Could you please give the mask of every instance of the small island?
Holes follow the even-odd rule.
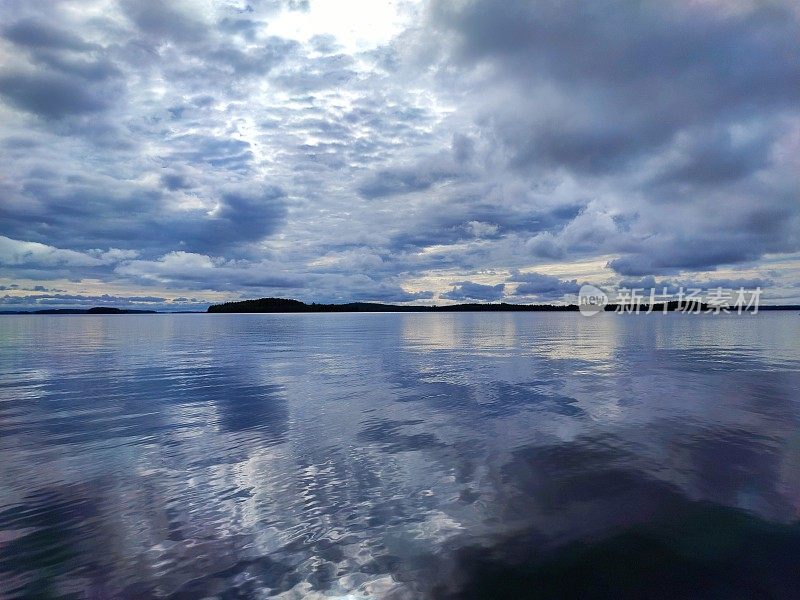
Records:
[[[129,314],[156,314],[158,311],[151,310],[129,309],[122,309],[114,307],[93,307],[88,309],[71,308],[59,309],[52,308],[29,311],[4,311],[0,314],[10,314],[23,315],[27,314],[36,315],[60,315],[58,314],[71,315],[75,314],[98,315]]]

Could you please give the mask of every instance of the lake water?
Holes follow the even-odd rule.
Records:
[[[600,315],[588,318],[572,313],[40,316],[0,316],[0,597],[97,598],[276,598],[765,597],[797,597],[800,572],[800,315],[774,312],[755,315]]]

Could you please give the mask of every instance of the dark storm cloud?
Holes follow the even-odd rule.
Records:
[[[149,256],[158,256],[176,248],[186,251],[205,253],[227,252],[260,240],[275,232],[285,221],[287,212],[285,192],[276,186],[253,185],[247,186],[223,185],[221,190],[216,190],[210,206],[194,209],[177,209],[171,206],[162,190],[147,186],[118,185],[114,190],[113,183],[104,178],[53,173],[40,170],[32,172],[19,190],[9,190],[9,196],[17,196],[20,200],[0,206],[5,232],[15,239],[42,243],[57,247],[80,251],[95,248],[142,248]]]
[[[36,52],[33,57],[36,63],[48,66],[53,70],[67,76],[74,76],[92,82],[102,82],[121,75],[120,69],[112,62],[106,58],[92,59],[73,58],[65,57],[53,52]]]
[[[63,24],[55,25],[52,16],[26,17],[10,24],[2,32],[3,38],[12,45],[8,49],[17,59],[0,73],[0,95],[11,106],[49,120],[63,120],[73,117],[93,117],[110,109],[116,99],[120,98],[124,91],[124,81],[119,81],[122,72],[109,55],[107,48],[84,39],[83,34],[64,28]],[[70,130],[62,127],[57,133],[70,134]]]
[[[690,134],[685,135],[676,142],[677,157],[670,159],[654,182],[661,183],[695,184],[702,186],[711,186],[735,181],[751,175],[755,171],[768,166],[770,159],[770,146],[775,136],[775,132],[763,127],[748,139],[736,141],[730,129],[719,125],[709,127],[698,127]]]
[[[166,173],[161,176],[161,181],[165,188],[171,191],[174,191],[191,187],[183,174],[177,173]]]
[[[2,73],[0,77],[0,95],[16,108],[50,119],[58,119],[66,116],[100,112],[110,107],[108,99],[94,93],[79,82],[60,75],[40,73]]]
[[[2,30],[2,36],[17,45],[32,48],[62,49],[82,52],[97,49],[96,45],[85,42],[79,35],[36,19],[28,18],[9,25]]]
[[[796,13],[788,6],[771,3],[740,15],[723,15],[716,11],[667,2],[642,6],[619,0],[606,0],[589,5],[570,0],[564,2],[477,2],[433,4],[433,21],[438,28],[454,34],[453,59],[462,64],[489,61],[522,92],[538,94],[542,82],[570,95],[564,105],[544,105],[547,121],[538,121],[537,113],[520,114],[518,103],[507,113],[490,115],[498,124],[497,132],[511,151],[514,164],[548,163],[567,166],[580,171],[601,172],[621,168],[630,160],[666,144],[678,130],[707,120],[728,119],[759,115],[766,109],[792,108],[800,96],[800,54],[796,51],[800,34]]]
[[[609,261],[608,266],[621,275],[628,276],[642,276],[649,273],[664,274],[676,273],[682,270],[693,270],[714,269],[718,264],[735,263],[757,258],[760,253],[756,250],[751,250],[730,246],[724,241],[715,249],[710,249],[706,247],[698,248],[694,245],[703,243],[698,241],[682,247],[673,249],[670,243],[661,255],[639,254],[630,255]]]
[[[420,213],[413,226],[391,238],[391,246],[393,250],[409,250],[439,244],[447,244],[472,239],[500,238],[512,234],[533,234],[544,231],[561,229],[577,216],[581,209],[581,205],[569,204],[555,207],[517,206],[502,206],[488,202],[481,197],[470,196],[464,197],[456,196],[438,205],[433,205]]]
[[[576,279],[568,280],[562,280],[557,277],[534,272],[524,273],[515,272],[508,280],[509,281],[518,283],[515,293],[517,295],[531,295],[543,299],[559,299],[566,294],[577,294],[580,288],[579,284]]]
[[[669,274],[681,271],[712,270],[718,266],[756,260],[767,252],[785,252],[797,248],[799,216],[788,207],[773,209],[768,206],[763,209],[756,207],[744,208],[720,203],[720,210],[733,214],[729,219],[719,221],[714,228],[681,231],[681,226],[688,229],[687,225],[679,223],[675,225],[676,231],[648,236],[644,239],[630,244],[640,248],[612,261],[607,265],[622,276],[641,276],[651,274]]]
[[[257,293],[257,289],[277,289],[296,295],[297,291],[308,286],[310,282],[302,276],[287,272],[284,266],[279,264],[264,262],[219,259],[200,254],[181,251],[167,253],[156,260],[131,260],[118,263],[114,270],[114,275],[143,285],[159,284],[177,286],[181,289],[243,291],[248,294]]]
[[[3,37],[15,45],[17,50],[25,52],[34,64],[47,67],[54,72],[69,77],[76,77],[92,81],[102,81],[122,74],[118,67],[108,58],[106,50],[101,45],[87,42],[77,34],[54,26],[43,20],[28,18],[15,23],[3,30]],[[58,93],[61,91],[57,88],[52,91]]]
[[[259,241],[276,230],[284,221],[286,214],[285,194],[281,189],[273,187],[264,190],[257,194],[246,192],[229,192],[222,195],[219,205],[210,215],[187,221],[184,226],[180,221],[172,224],[174,236],[184,244],[187,249],[198,251],[220,252],[232,245]]]
[[[386,285],[377,285],[373,287],[347,295],[355,301],[392,303],[398,302],[400,303],[411,302],[417,300],[428,300],[433,298],[433,293],[429,291],[413,292],[407,292],[398,286]]]
[[[138,27],[139,31],[156,39],[167,39],[182,42],[202,40],[208,33],[208,27],[196,17],[197,11],[192,10],[188,3],[176,2],[165,3],[158,0],[122,0],[121,5],[126,16]]]
[[[298,53],[302,45],[296,41],[265,33],[268,23],[264,18],[280,10],[280,4],[262,10],[257,18],[246,18],[241,15],[223,17],[216,21],[189,1],[166,3],[149,0],[145,2],[123,2],[123,8],[135,35],[129,42],[127,50],[119,59],[129,63],[134,71],[152,68],[160,69],[177,88],[189,88],[201,93],[210,89],[225,90],[233,96],[246,97],[249,90],[241,84],[244,79],[264,76],[290,57],[303,58]]]
[[[602,199],[610,215],[622,222],[639,221],[627,240],[599,236],[594,242],[569,245],[584,252],[615,252],[624,255],[610,264],[624,275],[712,268],[721,264],[755,260],[767,252],[797,251],[797,169],[775,152],[776,146],[786,142],[786,131],[796,127],[800,97],[800,23],[796,9],[788,2],[737,6],[715,3],[680,3],[636,4],[615,0],[588,4],[577,2],[496,2],[478,0],[461,3],[432,3],[429,25],[446,40],[438,45],[443,74],[453,72],[472,82],[465,90],[474,102],[474,117],[512,171],[542,177],[563,168],[589,188],[600,182],[626,199]],[[527,245],[536,256],[555,259],[569,256],[555,229]],[[768,218],[762,227],[772,232],[750,231],[744,234],[730,223],[733,216],[743,221],[754,205]],[[665,204],[689,205],[681,221],[659,218]],[[782,224],[769,223],[769,215],[781,215]]]
[[[80,249],[121,246],[129,248],[145,241],[152,241],[158,230],[154,225],[155,218],[161,210],[160,205],[161,195],[156,190],[123,188],[113,189],[114,180],[97,179],[69,174],[65,176],[40,170],[32,170],[19,188],[10,191],[7,197],[11,201],[0,207],[6,233],[15,239],[42,243],[61,248]],[[132,222],[125,218],[134,213],[138,218]]]
[[[526,243],[526,247],[534,257],[549,259],[561,259],[566,255],[566,251],[564,247],[559,244],[553,234],[548,231],[546,231],[532,238]]]
[[[430,168],[424,169],[404,168],[396,168],[378,171],[359,187],[359,193],[367,199],[377,198],[427,190],[435,184],[452,178],[456,173],[445,169]]]
[[[505,284],[490,285],[486,285],[468,281],[460,281],[452,284],[453,288],[448,292],[439,295],[443,298],[457,301],[470,300],[477,300],[490,301],[502,299],[504,292]]]

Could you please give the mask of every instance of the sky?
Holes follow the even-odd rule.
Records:
[[[104,0],[56,1],[4,0],[0,13],[0,310],[103,305],[168,310],[203,310],[209,303],[270,296],[321,302],[368,301],[415,304],[500,301],[522,303],[569,302],[585,282],[609,289],[661,286],[762,287],[762,303],[800,303],[800,5],[794,0],[540,0],[406,1],[346,0]]]

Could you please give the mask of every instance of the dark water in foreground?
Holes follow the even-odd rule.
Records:
[[[0,317],[0,597],[150,598],[276,598],[798,597],[800,580],[800,316],[790,312],[735,316],[526,314],[145,315]]]

